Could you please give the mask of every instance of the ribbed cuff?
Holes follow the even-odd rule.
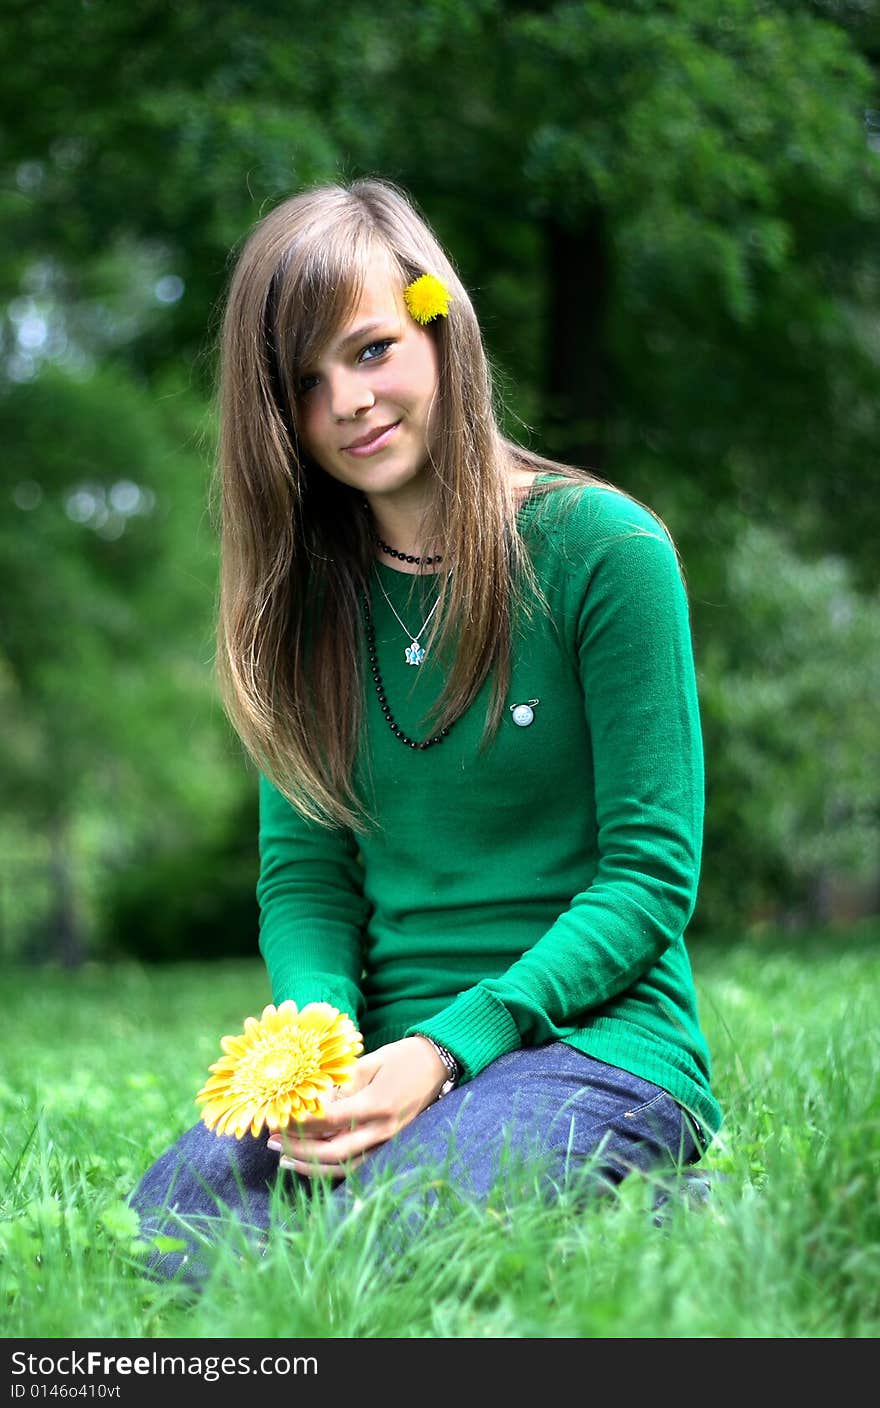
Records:
[[[275,975],[273,983],[273,1002],[276,1006],[286,999],[295,1001],[299,1010],[311,1002],[326,1002],[337,1008],[340,1013],[347,1014],[357,1026],[362,999],[357,988],[337,975],[312,974],[307,977],[284,971]]]
[[[523,1046],[519,1031],[509,1011],[495,995],[483,988],[476,986],[459,995],[453,1002],[433,1017],[407,1029],[406,1036],[421,1034],[429,1036],[446,1048],[456,1057],[462,1069],[461,1083],[472,1078],[498,1057]]]

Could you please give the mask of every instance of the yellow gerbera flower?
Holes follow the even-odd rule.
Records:
[[[407,307],[414,320],[421,324],[426,324],[438,316],[447,316],[450,296],[443,282],[434,275],[426,273],[417,278],[404,289],[404,296]]]
[[[352,1080],[358,1055],[363,1051],[363,1039],[352,1021],[329,1003],[313,1002],[300,1009],[290,999],[276,1007],[269,1003],[259,1018],[247,1017],[241,1035],[223,1037],[220,1045],[226,1054],[208,1068],[214,1073],[195,1098],[203,1106],[201,1118],[209,1129],[215,1128],[218,1135],[233,1133],[239,1140],[249,1130],[256,1138],[265,1124],[268,1129],[286,1128],[289,1122],[320,1115],[333,1088]]]

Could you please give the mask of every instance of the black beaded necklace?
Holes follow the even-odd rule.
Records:
[[[442,555],[438,554],[433,556],[421,556],[405,554],[388,545],[379,535],[374,534],[374,540],[377,546],[387,555],[410,564],[418,564],[433,565],[442,562]]]
[[[406,746],[415,750],[423,750],[443,742],[453,725],[443,726],[436,736],[420,741],[410,738],[401,728],[394,718],[386,695],[378,660],[374,627],[370,605],[368,590],[364,589],[362,598],[364,611],[369,664],[380,707],[385,718],[394,735]]]
[[[410,564],[423,565],[432,565],[439,564],[443,559],[441,554],[430,556],[423,556],[403,553],[387,544],[371,527],[371,535],[376,545],[383,553],[396,559]],[[366,495],[361,495],[361,505],[367,515],[371,515],[372,510]]]

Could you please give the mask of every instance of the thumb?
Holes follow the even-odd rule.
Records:
[[[344,1127],[352,1116],[359,1113],[362,1102],[359,1097],[375,1078],[382,1066],[381,1054],[371,1053],[360,1058],[350,1079],[336,1088],[324,1111],[324,1120],[328,1125],[339,1128]]]
[[[349,1079],[338,1085],[332,1102],[334,1106],[363,1089],[375,1076],[381,1065],[381,1058],[379,1053],[370,1053],[359,1058]]]

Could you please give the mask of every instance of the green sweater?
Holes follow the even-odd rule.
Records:
[[[681,1103],[711,1137],[721,1125],[684,936],[697,896],[704,808],[703,753],[687,599],[673,546],[656,519],[627,496],[605,488],[579,485],[525,502],[518,519],[551,611],[516,620],[511,683],[498,735],[489,749],[479,752],[490,683],[441,744],[419,752],[403,745],[387,726],[364,658],[365,724],[355,778],[380,827],[365,837],[308,822],[260,775],[259,877],[260,943],[275,1001],[329,1001],[357,1021],[368,1050],[417,1032],[429,1034],[458,1057],[466,1081],[508,1051],[558,1040],[659,1085]],[[418,631],[435,597],[435,582],[378,563],[371,596],[378,657],[392,714],[410,737],[427,737],[422,715],[441,693],[441,663],[430,652],[418,668],[405,662],[406,637],[378,583],[408,627]],[[518,727],[510,706],[535,700],[532,723]]]

